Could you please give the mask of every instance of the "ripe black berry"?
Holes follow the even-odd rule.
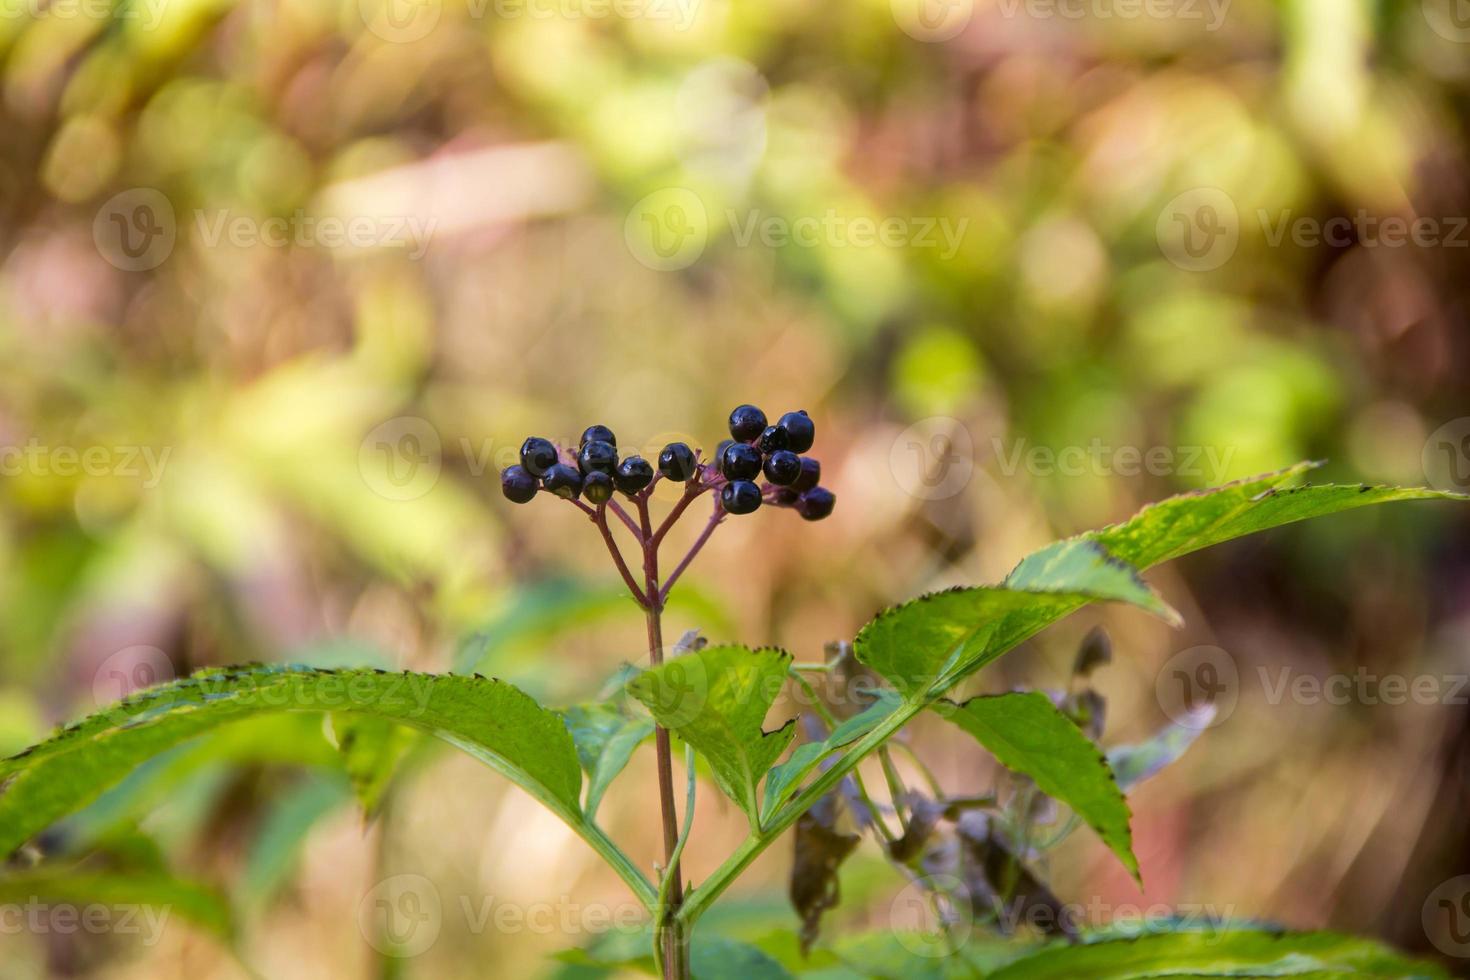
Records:
[[[734,440],[730,439],[723,439],[717,444],[712,458],[718,463],[727,447],[734,444]]]
[[[659,455],[658,468],[665,478],[679,482],[686,482],[694,476],[696,461],[695,454],[684,442],[667,444]]]
[[[788,448],[789,442],[789,437],[785,429],[775,426],[769,426],[763,430],[759,437],[758,446],[762,453],[770,453]]]
[[[527,469],[520,465],[512,465],[504,469],[501,474],[502,492],[505,497],[515,503],[519,504],[528,502],[533,499],[538,489],[537,480]]]
[[[778,486],[789,486],[801,475],[802,465],[801,458],[795,453],[788,450],[777,450],[766,458],[763,469],[767,480]]]
[[[801,472],[795,481],[791,484],[791,488],[799,492],[804,492],[812,489],[820,483],[821,469],[820,463],[816,458],[800,456]]]
[[[743,443],[731,443],[724,451],[719,460],[720,471],[729,481],[742,481],[754,479],[761,472],[762,454],[757,448]]]
[[[758,438],[767,425],[766,415],[758,407],[746,404],[738,407],[732,411],[729,420],[729,430],[735,441],[748,442]]]
[[[583,445],[596,441],[605,442],[616,448],[616,438],[613,432],[608,427],[601,425],[594,425],[589,427],[582,433],[579,444]]]
[[[800,496],[796,504],[796,509],[802,518],[809,521],[821,520],[831,514],[835,504],[835,495],[824,487],[816,487],[807,491]]]
[[[755,483],[742,480],[737,480],[727,484],[721,491],[721,500],[724,510],[731,514],[740,515],[751,513],[760,507],[762,500],[761,492]]]
[[[618,466],[614,474],[614,484],[619,491],[630,496],[647,487],[652,481],[654,474],[652,466],[645,460],[637,456],[632,456],[624,459]]]
[[[547,470],[558,462],[558,453],[556,447],[549,440],[538,437],[529,437],[523,443],[520,450],[521,465],[534,477],[540,478],[545,476]]]
[[[794,507],[798,500],[800,495],[798,492],[789,487],[777,487],[772,498],[773,503],[780,506]]]
[[[583,479],[581,473],[575,468],[562,462],[550,467],[543,478],[543,485],[545,489],[566,499],[574,500],[580,495]]]
[[[788,437],[787,448],[796,453],[803,453],[810,449],[814,442],[815,432],[814,424],[805,411],[785,413],[776,425],[785,431]]]
[[[602,504],[611,498],[614,487],[613,477],[604,471],[594,470],[586,474],[583,479],[582,491],[587,500],[595,504]]]
[[[584,475],[593,472],[600,472],[611,475],[616,468],[618,462],[616,449],[610,442],[595,440],[583,444],[578,455],[578,467]]]

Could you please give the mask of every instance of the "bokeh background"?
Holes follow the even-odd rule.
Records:
[[[10,752],[144,682],[235,661],[374,663],[429,671],[471,662],[558,705],[592,696],[620,664],[642,658],[643,624],[583,518],[551,501],[514,509],[494,479],[527,433],[569,440],[593,421],[612,425],[625,446],[714,445],[733,404],[810,411],[838,512],[820,525],[775,512],[727,522],[680,586],[667,630],[787,648],[812,661],[887,604],[942,586],[998,580],[1026,551],[1169,494],[1320,457],[1323,479],[1470,487],[1469,162],[1470,17],[1456,0],[852,0],[581,0],[9,0],[0,29],[0,748]],[[1143,895],[1094,839],[1076,834],[1047,869],[1061,898],[1125,908],[1183,902],[1300,927],[1357,930],[1465,966],[1426,932],[1420,910],[1437,885],[1470,871],[1470,708],[1470,519],[1449,504],[1426,504],[1355,513],[1210,551],[1151,576],[1189,621],[1179,633],[1131,612],[1088,613],[1055,628],[971,682],[976,691],[1062,683],[1078,639],[1098,621],[1112,630],[1107,742],[1140,738],[1168,721],[1167,664],[1201,644],[1220,648],[1236,672],[1234,705],[1180,763],[1133,796]],[[258,747],[146,786],[54,843],[75,853],[141,829],[174,868],[236,889],[246,958],[270,978],[567,974],[546,954],[589,941],[587,928],[475,928],[485,900],[522,909],[627,908],[623,886],[556,820],[473,762],[441,755],[398,788],[388,819],[366,828],[338,772]],[[127,937],[0,934],[0,975],[241,978],[241,966],[209,938],[174,923],[151,945]],[[435,938],[413,957],[384,964],[359,925],[365,900],[391,875],[421,875],[443,903]],[[796,923],[783,901],[790,848],[774,847],[702,926],[755,937]],[[649,750],[610,792],[601,820],[646,865],[657,850]],[[845,869],[838,930],[881,927],[902,884],[868,843]],[[1359,675],[1437,684],[1428,703],[1271,697],[1281,677]],[[957,791],[990,786],[990,765],[960,734],[920,724],[912,742]],[[738,842],[744,821],[706,790],[685,868],[697,882]]]

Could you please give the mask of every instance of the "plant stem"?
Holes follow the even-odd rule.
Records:
[[[663,918],[655,924],[665,980],[689,980],[688,948],[683,939],[684,932],[676,917],[684,901],[678,851],[679,835],[674,801],[670,738],[666,728],[655,726],[655,746],[661,820],[664,840],[665,878],[659,891],[667,893],[667,901],[658,906]],[[663,663],[663,646],[661,616],[663,600],[658,581],[658,537],[652,533],[647,494],[637,500],[642,534],[645,584],[643,605],[646,613],[650,666],[657,667]]]
[[[593,522],[598,528],[611,555],[625,583],[631,591],[634,598],[645,610],[649,610],[649,597],[657,592],[646,593],[638,587],[612,536],[606,517],[606,508],[599,507],[592,515]],[[644,548],[646,565],[648,552],[645,538]],[[654,588],[650,583],[649,589]]]
[[[660,606],[666,602],[673,586],[702,548],[725,517],[725,513],[717,498],[714,510],[704,529],[683,558],[664,582],[659,595]]]

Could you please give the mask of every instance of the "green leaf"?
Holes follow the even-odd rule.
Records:
[[[758,650],[737,646],[712,646],[679,657],[640,674],[629,683],[629,691],[647,706],[658,723],[679,735],[705,757],[720,789],[745,812],[754,830],[759,831],[757,784],[795,737],[795,718],[771,733],[762,730],[765,717],[784,684],[791,657],[786,652],[770,648]]]
[[[1142,569],[1236,537],[1310,518],[1390,501],[1424,499],[1466,500],[1466,496],[1430,490],[1351,486],[1285,487],[1314,464],[1301,465],[1208,491],[1183,494],[1146,507],[1129,521],[1052,545],[1025,559],[1002,586],[957,589],[925,596],[882,613],[861,630],[855,644],[856,655],[912,700],[934,696],[1056,621],[1092,601],[1122,600],[1150,609],[1157,597],[1128,590],[1108,561],[1083,562],[1070,552],[1084,541],[1099,544],[1111,558]]]
[[[1264,977],[1345,975],[1401,979],[1411,977],[1437,978],[1448,975],[1435,966],[1405,958],[1375,942],[1323,932],[1297,933],[1223,928],[1154,934],[1134,938],[1052,947],[1016,961],[991,975],[993,980],[1125,980],[1149,977],[1210,977],[1243,976]]]
[[[1284,486],[1291,481],[1321,464],[1303,463],[1281,471],[1233,483],[1217,489],[1183,494],[1146,507],[1129,521],[1085,535],[1101,543],[1111,555],[1143,569],[1211,545],[1294,522],[1391,501],[1436,499],[1467,500],[1467,496],[1425,489],[1352,485]]]
[[[1026,557],[1005,580],[1005,588],[1026,592],[1086,594],[1091,600],[1127,602],[1150,612],[1176,627],[1183,625],[1182,617],[1147,584],[1134,566],[1109,554],[1097,541],[1085,537],[1056,542]]]
[[[1042,693],[1034,691],[975,697],[961,704],[943,700],[934,706],[939,713],[968,732],[1009,769],[1030,777],[1041,791],[1069,806],[1098,833],[1107,846],[1116,854],[1136,880],[1140,871],[1132,850],[1129,808],[1100,749]]]
[[[559,718],[507,683],[475,677],[352,670],[339,671],[278,667],[253,667],[206,672],[144,692],[64,729],[44,743],[0,763],[0,854],[7,854],[59,818],[83,806],[150,757],[223,724],[263,714],[308,711],[380,718],[426,732],[455,746],[507,776],[569,822],[580,822],[578,803],[581,775],[571,737]]]
[[[364,813],[369,820],[375,817],[385,794],[397,771],[399,763],[420,736],[388,719],[369,715],[334,714],[330,718],[345,770]]]
[[[0,904],[25,907],[36,902],[51,905],[126,907],[136,929],[146,935],[148,929],[164,927],[172,916],[177,916],[224,940],[231,939],[235,931],[231,908],[224,898],[208,886],[156,872],[98,872],[44,868],[0,875]],[[154,910],[155,916],[145,918],[136,913],[139,906]]]
[[[589,820],[593,818],[607,788],[626,766],[636,748],[654,733],[654,725],[648,719],[629,717],[613,704],[593,703],[572,707],[563,712],[564,721],[572,735],[580,762],[589,778],[584,811]]]
[[[802,781],[827,755],[867,734],[900,706],[901,701],[889,691],[879,691],[875,702],[863,711],[839,724],[823,741],[803,743],[796,748],[787,760],[771,769],[766,778],[762,811],[762,820],[768,817],[794,793]]]

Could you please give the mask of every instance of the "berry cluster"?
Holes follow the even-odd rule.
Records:
[[[739,515],[752,513],[764,504],[794,509],[805,520],[821,520],[832,512],[836,496],[818,484],[822,467],[817,459],[802,455],[813,446],[815,425],[805,411],[788,412],[770,426],[764,413],[753,405],[741,405],[729,417],[730,437],[718,445],[713,463],[701,463],[698,454],[683,442],[668,443],[658,455],[657,470],[637,454],[619,459],[615,434],[606,426],[595,425],[583,431],[577,451],[561,450],[548,439],[528,437],[520,448],[520,464],[507,467],[500,475],[504,497],[516,503],[530,502],[540,490],[575,502],[582,498],[599,508],[608,503],[616,491],[633,500],[645,500],[659,479],[686,484],[687,494],[718,491],[722,513]],[[764,485],[755,482],[764,476]]]

